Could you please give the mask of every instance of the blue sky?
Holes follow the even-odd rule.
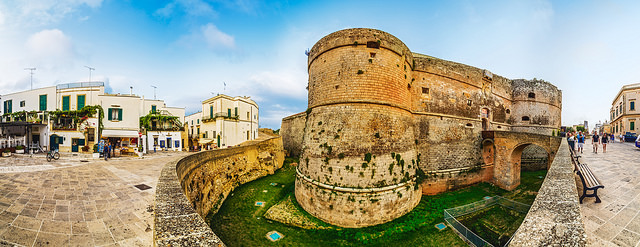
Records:
[[[200,0],[146,1],[84,0],[38,0],[22,1],[0,0],[0,95],[29,89],[29,74],[24,68],[35,67],[34,87],[50,86],[54,84],[89,80],[89,70],[83,66],[95,67],[91,79],[105,81],[112,92],[128,93],[131,85],[135,94],[153,98],[153,86],[157,86],[157,96],[170,106],[185,107],[188,114],[199,111],[201,101],[218,93],[251,97],[260,104],[261,127],[278,129],[282,117],[305,110],[307,106],[307,76],[305,51],[326,34],[346,28],[363,27],[380,29],[400,38],[412,51],[485,69],[509,78],[544,79],[563,89],[563,125],[573,125],[588,119],[591,125],[608,119],[611,103],[622,85],[640,82],[640,3],[633,1],[426,1],[404,2],[376,1],[220,1]]]

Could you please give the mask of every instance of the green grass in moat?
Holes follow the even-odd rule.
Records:
[[[438,231],[433,225],[443,222],[443,210],[481,200],[485,196],[498,195],[531,205],[536,194],[532,192],[538,190],[547,171],[522,172],[522,184],[516,190],[509,192],[487,183],[481,183],[470,187],[433,196],[423,196],[417,207],[409,213],[393,221],[375,226],[356,229],[343,228],[319,230],[306,230],[265,219],[263,215],[269,208],[289,196],[293,196],[295,176],[295,167],[288,165],[295,160],[287,158],[283,167],[274,174],[251,182],[236,188],[226,200],[215,215],[210,214],[205,218],[215,233],[220,237],[227,246],[391,246],[395,245],[408,246],[467,246],[449,227],[442,231]],[[266,233],[275,230],[285,235],[280,241],[272,242],[265,237]],[[263,207],[254,206],[256,201],[263,201],[267,204]],[[330,226],[314,218],[301,210],[320,225]],[[296,202],[292,200],[296,206],[300,209]],[[271,183],[278,183],[272,187]]]

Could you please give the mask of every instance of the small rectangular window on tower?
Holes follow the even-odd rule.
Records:
[[[422,88],[422,93],[425,94],[429,94],[429,88],[423,87]]]
[[[368,41],[367,44],[367,48],[372,48],[379,49],[380,47],[380,43],[375,41]]]

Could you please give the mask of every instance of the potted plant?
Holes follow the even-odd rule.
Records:
[[[24,154],[24,146],[22,145],[18,145],[17,147],[16,145],[15,151],[16,149],[16,153],[20,154]]]
[[[82,151],[84,152],[88,152],[89,150],[89,146],[86,145],[82,147]]]
[[[98,144],[94,144],[93,147],[93,155],[92,153],[93,158],[100,158],[100,153],[97,151],[99,151]]]
[[[11,156],[11,152],[10,149],[4,149],[2,153],[2,156],[5,157],[9,157]]]

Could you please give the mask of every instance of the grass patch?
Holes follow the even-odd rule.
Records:
[[[467,246],[449,227],[441,232],[433,226],[444,221],[443,216],[444,209],[479,201],[485,196],[499,195],[523,203],[531,204],[536,195],[530,189],[538,190],[543,179],[537,177],[545,177],[546,171],[522,172],[522,185],[513,191],[509,192],[487,183],[481,183],[470,187],[433,196],[424,196],[416,208],[407,214],[393,221],[380,225],[358,229],[342,228],[322,222],[304,211],[297,202],[294,195],[295,168],[288,164],[297,161],[287,158],[284,166],[273,175],[256,180],[236,188],[223,204],[217,214],[210,214],[205,218],[213,230],[228,246],[380,246]],[[266,210],[284,200],[288,200],[287,207],[295,208],[293,213],[308,219],[321,228],[307,230],[269,220],[263,217]],[[276,242],[269,242],[263,235],[273,230],[283,233],[286,237]],[[265,201],[265,207],[254,207],[255,201]],[[278,186],[270,186],[275,182]]]

